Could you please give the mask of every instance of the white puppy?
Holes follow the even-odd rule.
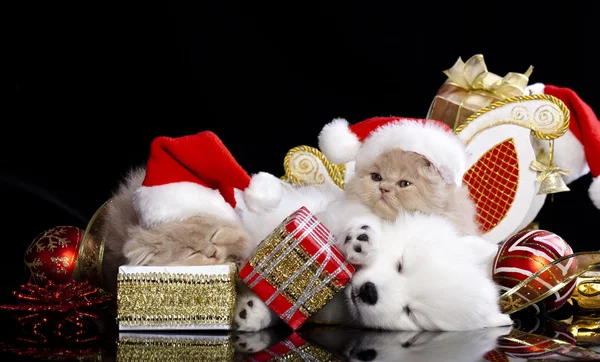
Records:
[[[498,304],[499,290],[491,277],[491,265],[498,247],[477,236],[465,236],[458,233],[455,227],[443,217],[416,213],[403,216],[394,222],[383,224],[380,244],[369,263],[358,269],[345,291],[350,312],[362,326],[381,329],[418,331],[425,330],[457,331],[511,325],[510,316],[501,313]]]

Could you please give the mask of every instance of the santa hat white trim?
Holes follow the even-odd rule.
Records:
[[[436,123],[428,122],[404,121],[400,120],[381,126],[371,133],[363,142],[356,156],[356,168],[370,164],[381,154],[394,148],[417,153],[427,158],[438,170],[446,181],[461,187],[464,174],[467,170],[467,160],[466,147],[462,141],[455,135]]]
[[[239,218],[230,204],[226,202],[218,191],[192,182],[178,182],[155,186],[143,186],[137,189],[134,194],[133,201],[135,210],[140,217],[140,221],[143,227],[149,228],[165,222],[176,221],[181,221],[187,218],[203,214],[209,214],[216,215],[231,221],[238,222]]]
[[[361,144],[358,138],[349,128],[348,122],[342,118],[337,118],[324,126],[318,137],[319,148],[328,160],[336,164],[344,164],[353,160]]]
[[[589,192],[589,196],[595,206],[599,209],[600,209],[600,176],[593,179],[588,191]]]

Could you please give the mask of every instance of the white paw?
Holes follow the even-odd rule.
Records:
[[[237,302],[234,317],[234,329],[240,331],[253,332],[265,329],[271,326],[274,322],[274,318],[276,318],[273,311],[259,298],[256,295],[251,294],[240,296]]]
[[[338,242],[339,247],[346,258],[351,264],[358,265],[365,265],[373,255],[377,244],[377,230],[371,225],[364,224],[351,227],[344,233],[340,235]]]
[[[259,212],[272,209],[278,206],[283,196],[283,182],[275,176],[265,172],[260,172],[252,176],[250,183],[244,192],[244,202],[249,209],[255,212]]]

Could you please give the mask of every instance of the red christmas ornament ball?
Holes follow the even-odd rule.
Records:
[[[510,237],[502,246],[495,257],[493,271],[493,278],[505,291],[509,290],[545,266],[562,257],[573,254],[572,248],[559,236],[551,232],[543,230],[524,230]],[[543,273],[530,284],[532,288],[544,292],[553,287],[560,281],[561,277],[568,277],[576,272],[576,262],[572,258],[567,265],[561,266],[562,275],[551,275],[551,273]],[[566,303],[572,294],[576,285],[576,280],[573,280],[563,288],[542,301],[549,312],[558,309]]]
[[[30,281],[36,285],[45,286],[49,280],[57,284],[65,284],[71,280],[76,266],[78,255],[84,232],[79,228],[71,226],[58,226],[44,232],[34,239],[32,243],[25,252],[25,265],[29,270],[31,274]]]

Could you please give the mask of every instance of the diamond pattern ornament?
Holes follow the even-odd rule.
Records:
[[[553,97],[536,95],[511,98],[496,102],[474,113],[460,126],[455,129],[455,133],[465,142],[469,168],[463,178],[476,205],[480,227],[484,238],[493,242],[500,243],[532,222],[545,202],[546,194],[538,194],[540,185],[537,179],[538,172],[530,166],[536,159],[536,153],[531,142],[532,136],[545,139],[554,139],[563,135],[568,122],[568,113],[561,101]]]

